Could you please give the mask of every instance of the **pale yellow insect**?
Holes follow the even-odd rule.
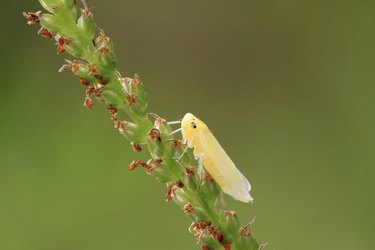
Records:
[[[182,120],[181,125],[181,130],[183,138],[186,141],[189,148],[194,148],[194,156],[203,163],[205,169],[219,185],[224,193],[227,193],[235,199],[245,202],[253,201],[253,199],[249,193],[251,186],[249,182],[243,174],[238,170],[233,162],[229,157],[206,125],[200,120],[190,113],[187,113]]]

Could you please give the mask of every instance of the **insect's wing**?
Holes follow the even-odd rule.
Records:
[[[205,167],[208,172],[215,180],[219,184],[223,191],[231,196],[236,199],[244,202],[248,202],[253,200],[249,193],[251,186],[249,182],[243,174],[238,170],[233,162],[226,153],[217,140],[207,127],[207,130],[200,132],[200,142],[203,153],[203,162]]]

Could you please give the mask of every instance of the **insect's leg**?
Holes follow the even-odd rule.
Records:
[[[198,174],[199,179],[202,180],[204,179],[205,172],[203,163],[203,159],[204,155],[202,154],[201,154],[197,156],[198,160],[197,172]]]
[[[166,123],[169,125],[180,124],[181,122],[181,120],[177,120],[179,121],[172,121]]]
[[[168,135],[172,135],[181,131],[183,129],[180,128],[178,129],[173,131]]]
[[[222,206],[226,211],[227,209],[227,207],[225,201],[224,193],[221,189],[220,196],[220,201]]]
[[[184,150],[178,159],[180,161],[184,155],[187,151],[189,147],[189,145],[190,144],[186,143],[186,146]]]

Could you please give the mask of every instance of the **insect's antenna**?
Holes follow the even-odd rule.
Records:
[[[173,131],[168,135],[172,135],[181,131],[183,129],[181,128],[178,129]]]
[[[168,125],[179,124],[183,121],[179,120],[177,121],[173,121],[167,122]]]

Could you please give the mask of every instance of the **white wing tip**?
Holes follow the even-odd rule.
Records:
[[[250,202],[253,203],[253,197],[248,193],[250,192],[247,192],[241,195],[236,195],[236,196],[232,194],[229,191],[228,193],[229,195],[233,197],[233,198],[243,202],[248,203]]]
[[[253,196],[252,198],[250,194],[249,193],[248,197],[246,197],[243,201],[247,203],[249,202],[253,203],[253,199],[254,201]]]

